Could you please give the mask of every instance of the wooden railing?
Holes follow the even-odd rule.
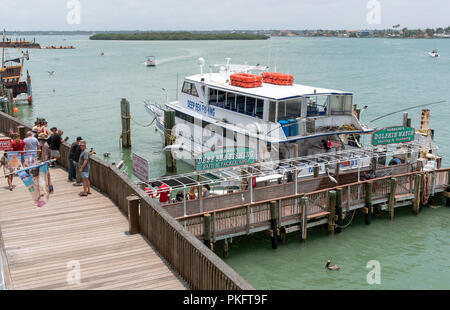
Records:
[[[140,232],[168,262],[172,267],[189,285],[193,289],[203,289],[250,290],[255,289],[216,255],[157,204],[154,200],[150,198],[129,179],[127,175],[115,167],[94,156],[90,160],[90,180],[92,185],[105,194],[115,203],[124,214],[128,214],[127,196],[132,195],[138,196],[140,200]],[[29,131],[31,127],[4,113],[0,112],[0,131],[8,134],[10,127],[14,130],[19,126],[24,126]],[[67,142],[60,147],[61,158],[59,162],[63,167],[68,168],[68,154],[70,146]]]
[[[364,206],[365,200],[365,183],[372,182],[372,202],[388,202],[390,193],[391,180],[394,176],[398,181],[395,195],[414,195],[415,181],[414,175],[423,174],[426,181],[422,190],[426,189],[431,194],[435,191],[441,191],[447,186],[450,168],[424,172],[413,172],[385,177],[333,187],[312,192],[272,199],[278,201],[278,224],[282,226],[300,222],[302,215],[300,204],[301,197],[308,197],[308,202],[306,211],[309,218],[319,215],[325,216],[331,211],[327,201],[327,194],[330,190],[343,189],[342,204],[343,211],[348,211],[357,206]],[[232,207],[223,208],[208,212],[199,213],[177,218],[180,223],[195,236],[200,239],[204,239],[204,227],[203,218],[205,214],[210,214],[212,219],[212,241],[222,239],[226,236],[241,235],[262,227],[269,228],[271,216],[270,211],[270,199],[253,203],[242,204]]]

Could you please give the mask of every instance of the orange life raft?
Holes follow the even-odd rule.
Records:
[[[262,75],[263,82],[266,83],[278,85],[292,85],[293,83],[293,75],[280,73],[272,72],[263,72]]]

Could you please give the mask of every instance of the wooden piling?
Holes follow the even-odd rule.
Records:
[[[390,189],[388,206],[389,208],[389,216],[390,220],[393,220],[394,218],[394,214],[395,202],[396,204],[395,198],[398,181],[396,178],[392,178],[391,180]]]
[[[124,98],[123,97],[120,103],[121,107],[122,132],[121,137],[122,143],[122,147],[127,148],[131,147],[131,138],[130,117],[131,119],[130,112],[130,106],[128,101]]]
[[[167,146],[172,145],[175,141],[174,142],[174,137],[172,134],[172,129],[175,125],[175,111],[171,110],[165,110],[164,113],[164,132],[165,146]],[[169,172],[176,172],[177,168],[176,167],[176,159],[172,157],[172,152],[170,151],[166,151],[166,170]]]
[[[336,233],[340,233],[342,230],[343,213],[342,206],[343,188],[337,188],[336,191],[336,219],[337,225],[335,225],[335,231]]]
[[[204,214],[204,243],[207,247],[211,249],[211,215],[209,214]]]
[[[307,216],[308,202],[308,198],[306,197],[302,197],[301,199],[300,206],[302,214],[301,221],[301,241],[306,241],[307,235]]]
[[[371,182],[367,182],[365,185],[365,206],[364,210],[366,214],[365,215],[365,223],[366,225],[370,225],[371,221],[372,207],[372,193],[373,183]]]
[[[277,202],[275,201],[271,201],[270,204],[270,213],[271,217],[270,221],[271,225],[271,231],[272,245],[272,249],[277,249],[277,241],[278,243],[277,236],[277,213],[278,215],[277,208]]]
[[[132,195],[127,197],[126,198],[128,206],[129,229],[129,234],[136,234],[140,232],[139,213],[139,204],[140,200],[138,196]]]
[[[328,221],[328,231],[330,234],[334,234],[335,227],[334,222],[335,224],[335,218],[336,198],[336,191],[332,190],[328,192],[328,209],[330,213],[329,212]]]
[[[229,256],[229,247],[227,238],[225,238],[223,246],[223,257],[226,258]]]
[[[412,207],[413,213],[417,215],[419,213],[420,197],[421,179],[420,174],[416,174],[415,176],[414,174],[414,192],[413,209]]]
[[[19,134],[20,138],[21,139],[23,139],[21,140],[25,139],[25,127],[23,126],[19,126],[21,125],[17,126],[17,130]]]
[[[407,124],[408,120],[407,122],[408,118],[408,112],[404,112],[403,115],[403,125],[404,127],[408,127]]]
[[[444,195],[446,198],[446,206],[449,207],[450,207],[450,170],[447,175],[447,185],[446,189],[444,193]]]
[[[314,166],[314,178],[317,178],[319,175],[319,166],[320,165],[316,164]]]
[[[407,118],[407,123],[406,127],[411,127],[411,118]]]

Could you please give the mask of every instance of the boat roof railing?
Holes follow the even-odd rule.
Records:
[[[305,169],[312,169],[317,165],[324,165],[329,168],[334,168],[336,164],[348,162],[350,160],[361,159],[368,159],[398,155],[404,155],[427,150],[431,150],[434,155],[438,148],[435,144],[423,144],[414,141],[405,143],[384,145],[375,147],[371,146],[358,149],[344,150],[299,157],[274,161],[262,162],[234,167],[223,168],[219,169],[199,171],[177,175],[169,175],[150,180],[145,184],[160,183],[166,184],[172,190],[186,189],[187,187],[219,184],[223,182],[241,181],[250,177],[267,177],[279,174],[284,174],[290,172],[298,172]],[[358,160],[358,169],[361,168],[361,160]],[[324,169],[325,174],[327,169]]]

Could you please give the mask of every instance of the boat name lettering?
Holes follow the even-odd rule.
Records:
[[[199,113],[202,113],[206,115],[206,114],[213,117],[215,116],[215,108],[207,105],[194,102],[190,100],[187,100],[187,107]]]

